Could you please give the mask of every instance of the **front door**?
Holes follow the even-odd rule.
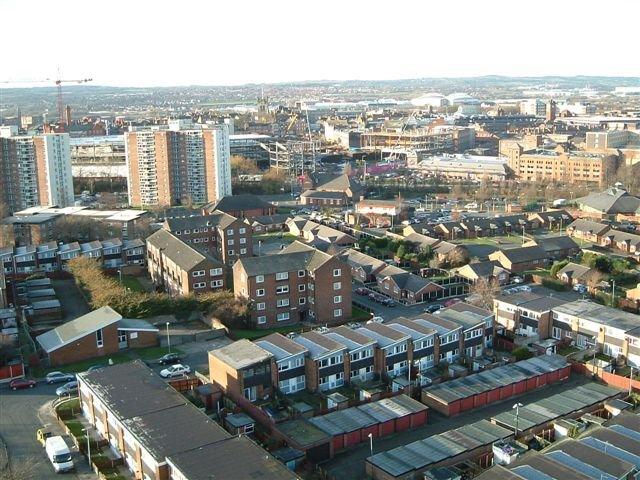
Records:
[[[127,332],[122,330],[118,330],[118,341],[119,349],[125,349],[128,347]]]

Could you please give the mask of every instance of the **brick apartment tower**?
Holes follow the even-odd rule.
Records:
[[[129,203],[133,206],[163,206],[193,204],[201,204],[216,201],[225,196],[231,195],[231,176],[228,125],[194,127],[189,121],[171,121],[168,127],[136,129],[125,133],[125,148],[128,172]]]
[[[74,201],[69,139],[68,134],[46,134],[34,136],[17,135],[17,130],[3,130],[0,140],[0,202],[6,205],[9,211],[12,212],[38,205],[55,205],[61,207],[72,205]]]

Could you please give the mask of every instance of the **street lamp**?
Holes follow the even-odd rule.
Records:
[[[170,322],[166,322],[166,330],[168,349],[168,353],[171,353],[171,347],[169,331],[169,326]]]
[[[120,269],[118,269],[119,281],[121,285],[122,283],[122,270]]]
[[[87,450],[89,467],[91,468],[91,455],[90,438],[89,433],[90,427],[86,427],[88,428],[83,429],[86,435],[87,443]]]
[[[368,437],[370,441],[370,453],[372,457],[373,455],[373,434],[369,432]]]
[[[612,284],[612,288],[611,303],[612,308],[615,308],[615,280],[613,279],[611,280]]]
[[[524,406],[522,404],[518,402],[519,403],[514,404],[512,408],[516,410],[515,424],[514,435],[514,440],[517,439],[519,423],[519,408]]]

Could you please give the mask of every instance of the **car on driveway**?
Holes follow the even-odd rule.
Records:
[[[426,307],[425,307],[423,311],[426,313],[434,313],[442,309],[443,307],[443,305],[436,303],[432,304],[431,304]]]
[[[66,396],[70,396],[78,392],[78,382],[76,381],[71,381],[56,389],[56,395],[60,397]]]
[[[168,353],[159,358],[158,363],[161,365],[170,365],[179,363],[181,359],[181,356],[177,353]]]
[[[362,287],[357,287],[359,288],[354,289],[354,292],[359,295],[368,295],[369,293],[369,292],[366,288]]]
[[[188,374],[192,371],[188,365],[179,364],[175,364],[165,369],[161,370],[160,375],[163,378],[171,378],[183,376]]]
[[[37,382],[35,380],[22,378],[20,379],[16,379],[12,380],[9,384],[9,386],[13,391],[20,389],[33,388],[36,384]]]
[[[49,384],[59,383],[66,382],[64,383],[70,382],[75,380],[75,375],[63,373],[58,371],[54,371],[47,374],[45,378],[46,383]]]

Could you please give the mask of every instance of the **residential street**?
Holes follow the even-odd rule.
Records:
[[[43,406],[56,398],[55,390],[59,385],[48,385],[41,383],[32,389],[12,391],[6,385],[0,386],[0,441],[4,442],[12,465],[20,465],[26,463],[32,466],[29,472],[33,479],[44,480],[61,478],[54,471],[52,466],[46,457],[44,450],[36,440],[36,431],[45,424],[52,426],[52,419],[42,414]],[[98,478],[89,470],[85,459],[76,452],[73,459],[76,464],[76,472],[64,477],[85,480]],[[68,446],[72,446],[71,439],[65,437]]]

